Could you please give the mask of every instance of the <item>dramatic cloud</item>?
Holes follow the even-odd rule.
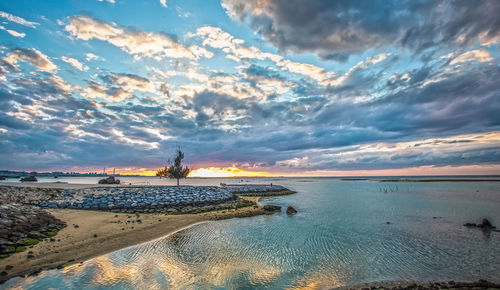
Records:
[[[16,16],[6,12],[0,11],[0,17],[1,17],[9,21],[28,27],[33,28],[37,28],[35,27],[39,25],[39,23],[28,21],[18,16]]]
[[[0,25],[0,29],[5,31],[12,35],[12,36],[21,38],[25,37],[26,34],[24,33],[20,33],[16,31],[9,29],[5,28],[4,26]]]
[[[120,102],[126,99],[134,98],[134,91],[150,92],[154,92],[155,90],[154,84],[148,79],[132,74],[121,74],[109,73],[111,74],[104,75],[100,77],[105,84],[102,84],[95,81],[89,81],[88,86],[82,95],[92,99],[97,97],[112,102]]]
[[[489,62],[494,60],[489,51],[482,49],[477,49],[479,50],[474,50],[466,52],[457,56],[453,59],[451,60],[450,64],[452,65],[464,62],[476,61],[477,62]]]
[[[100,59],[100,57],[92,53],[87,53],[86,55],[86,59],[87,61],[91,61]]]
[[[392,45],[400,45],[415,51],[420,51],[442,45],[453,47],[461,47],[476,43],[491,44],[500,40],[500,24],[496,13],[500,8],[500,3],[494,0],[476,1],[446,1],[438,3],[431,1],[368,1],[354,2],[350,1],[294,0],[266,0],[260,1],[224,0],[224,6],[230,16],[246,24],[280,49],[298,52],[315,52],[323,58],[344,61],[352,54],[359,54],[371,49],[383,49]]]
[[[154,58],[158,60],[166,57],[175,58],[180,58],[197,59],[201,57],[212,57],[211,53],[205,49],[195,46],[186,47],[167,34],[140,31],[130,28],[124,28],[119,26],[114,23],[108,23],[86,16],[74,16],[69,19],[69,24],[65,26],[65,30],[78,39],[87,40],[95,39],[107,42],[139,58],[143,57]]]
[[[45,55],[36,49],[26,49],[18,48],[13,50],[8,53],[4,60],[5,61],[14,66],[16,66],[18,62],[28,62],[40,70],[49,72],[53,72],[58,69],[56,65]]]
[[[68,63],[74,67],[75,68],[81,71],[85,71],[89,69],[89,67],[77,60],[77,59],[69,57],[64,56],[60,58],[62,59],[61,60]]]
[[[217,27],[205,26],[204,27],[198,28],[196,34],[188,33],[187,37],[199,36],[203,38],[202,45],[220,49],[231,56],[229,57],[237,61],[241,61],[241,59],[257,59],[262,60],[270,58],[274,61],[278,61],[282,59],[281,56],[269,53],[265,53],[253,46],[244,46],[244,41],[240,39],[235,38],[230,34]]]
[[[407,168],[409,162],[415,166],[445,166],[451,163],[455,166],[490,163],[495,164],[500,160],[500,132],[494,132],[489,134],[471,135],[461,135],[444,138],[433,138],[408,142],[388,143],[374,143],[358,146],[352,146],[337,150],[324,150],[320,153],[301,158],[294,158],[278,162],[277,165],[281,167],[308,170],[322,170],[332,168],[351,170],[366,169],[382,169]]]

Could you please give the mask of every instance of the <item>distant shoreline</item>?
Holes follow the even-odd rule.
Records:
[[[380,182],[500,182],[500,179],[453,179],[449,178],[451,179],[391,179],[377,180]]]
[[[340,180],[345,181],[366,181],[387,182],[500,182],[500,179],[486,179],[462,178],[464,179],[459,178],[439,179],[405,179],[381,179],[361,178],[343,178]]]

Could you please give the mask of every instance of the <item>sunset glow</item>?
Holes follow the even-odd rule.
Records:
[[[225,177],[252,177],[271,176],[275,176],[275,174],[267,172],[249,171],[237,168],[238,167],[232,166],[231,167],[217,168],[218,167],[201,168],[193,170],[189,173],[188,177],[220,177],[218,178]]]

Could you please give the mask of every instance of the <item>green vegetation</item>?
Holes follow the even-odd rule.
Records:
[[[26,250],[26,247],[22,246],[18,247],[16,247],[15,252],[17,253],[22,252]]]
[[[18,244],[26,246],[29,246],[38,244],[39,240],[31,238],[29,238],[24,240],[23,240],[18,243]]]
[[[18,243],[14,246],[10,246],[3,248],[0,252],[0,259],[8,258],[11,254],[23,252],[28,248],[26,247],[31,247],[37,244],[44,239],[49,237],[53,237],[57,235],[58,230],[54,230],[56,231],[49,232],[44,234],[45,233],[36,234],[38,235],[16,242]]]
[[[190,171],[190,170],[187,166],[183,167],[182,164],[182,159],[184,159],[184,153],[182,152],[180,146],[177,150],[177,155],[175,158],[173,163],[170,162],[170,160],[167,162],[171,164],[162,169],[160,169],[156,172],[156,176],[164,177],[168,177],[177,180],[177,185],[179,185],[179,180],[183,178],[186,178]]]

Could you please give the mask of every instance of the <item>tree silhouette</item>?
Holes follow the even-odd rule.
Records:
[[[156,172],[156,176],[164,177],[168,177],[177,180],[177,185],[179,185],[179,183],[180,179],[185,178],[186,178],[190,171],[190,169],[186,166],[182,167],[182,159],[184,159],[184,153],[182,152],[180,147],[178,147],[176,156],[173,163],[170,162],[170,160],[168,161],[169,165],[162,169],[160,169]]]

